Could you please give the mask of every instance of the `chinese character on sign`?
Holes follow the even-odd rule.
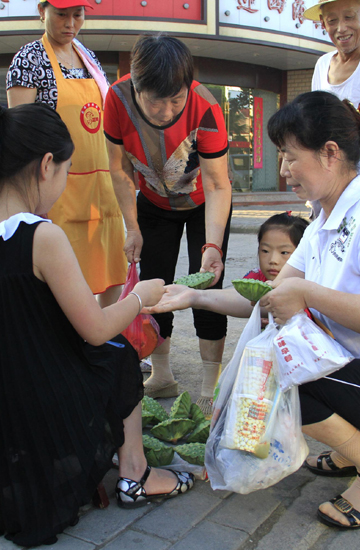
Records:
[[[292,5],[292,16],[293,20],[294,20],[298,19],[301,25],[304,21],[304,17],[303,16],[305,9],[304,0],[295,0]]]
[[[271,10],[276,10],[280,13],[278,14],[282,13],[283,10],[285,6],[285,0],[268,0],[268,9]]]
[[[255,0],[237,0],[238,4],[237,9],[243,9],[246,11],[250,13],[254,13],[260,10],[254,9],[251,7],[255,2]]]

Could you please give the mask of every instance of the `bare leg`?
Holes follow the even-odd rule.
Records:
[[[303,426],[303,432],[317,440],[326,444],[338,452],[357,467],[360,472],[360,432],[352,425],[336,414],[334,414],[324,421],[314,424]],[[357,477],[356,481],[341,495],[345,498],[352,504],[355,509],[360,510],[360,485]],[[347,519],[341,512],[337,511],[331,503],[327,502],[320,505],[320,511],[339,522],[345,525],[350,525]]]
[[[96,297],[99,304],[101,308],[103,308],[113,304],[114,303],[116,303],[121,293],[123,286],[121,285],[117,285],[119,286],[115,286],[107,288],[103,293],[97,295]]]
[[[130,415],[124,421],[124,427],[125,441],[123,446],[119,448],[118,452],[119,460],[119,475],[137,481],[141,479],[145,471],[147,464],[143,449],[142,438],[141,404],[140,402]],[[147,494],[158,494],[171,492],[177,486],[177,480],[172,472],[167,470],[152,468],[151,472],[144,486]]]

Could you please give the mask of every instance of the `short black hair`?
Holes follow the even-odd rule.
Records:
[[[258,241],[259,245],[265,233],[271,230],[279,230],[289,235],[289,237],[293,245],[297,247],[302,237],[305,230],[309,224],[307,220],[299,216],[294,216],[287,212],[277,214],[272,216],[261,225],[258,234]]]
[[[271,140],[277,147],[282,148],[288,139],[295,138],[300,147],[319,153],[327,141],[334,141],[343,152],[351,168],[355,168],[360,161],[360,116],[351,103],[346,99],[342,101],[334,94],[323,91],[314,91],[301,94],[274,114],[268,122],[268,133]]]
[[[154,92],[158,98],[172,97],[178,93],[184,85],[189,89],[192,83],[194,69],[192,56],[190,51],[184,43],[173,37],[161,34],[154,35],[145,35],[140,37],[135,44],[131,53],[131,62],[130,66],[132,82],[137,92],[148,91]]]

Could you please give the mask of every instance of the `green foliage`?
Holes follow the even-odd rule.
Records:
[[[206,420],[204,415],[200,408],[196,403],[192,403],[190,409],[190,419],[194,421],[196,425],[196,426],[202,423]]]
[[[174,402],[170,412],[170,418],[189,418],[191,406],[191,398],[189,392],[185,391],[177,397],[177,398]]]
[[[171,464],[175,451],[189,463],[204,466],[205,444],[210,432],[210,421],[206,420],[199,406],[191,401],[190,393],[185,391],[175,400],[171,408],[170,417],[160,404],[152,398],[144,397],[142,404],[143,427],[154,422],[159,422],[150,429],[152,435],[144,434],[143,439],[144,450],[147,461],[150,466],[159,467]],[[181,438],[185,443],[181,445],[176,445]],[[174,444],[168,446],[164,441]],[[159,421],[159,417],[164,420]]]
[[[174,453],[174,448],[166,445],[157,439],[148,435],[143,435],[143,444],[145,452],[145,456],[149,465],[155,467],[159,467],[167,465],[171,463],[173,459]]]
[[[192,420],[188,419],[180,418],[173,418],[160,423],[151,429],[151,433],[156,437],[162,440],[171,442],[176,443],[180,439],[193,430],[195,424]]]
[[[145,409],[142,409],[142,426],[143,428],[147,426],[149,424],[153,423],[154,419],[155,418],[153,414],[149,412]]]
[[[262,298],[266,293],[273,289],[271,286],[264,282],[252,279],[234,279],[232,283],[237,292],[246,298],[251,301],[256,302]]]
[[[144,396],[142,400],[142,408],[151,413],[158,422],[162,422],[168,419],[170,417],[169,416],[165,409],[154,399],[147,396]]]
[[[173,283],[178,284],[185,285],[191,288],[198,289],[206,289],[211,283],[215,279],[215,274],[210,272],[206,272],[202,273],[196,273],[185,276],[178,279]]]
[[[210,421],[206,419],[203,423],[196,426],[194,430],[189,436],[187,439],[187,442],[192,443],[198,442],[201,443],[206,443],[207,440],[209,436],[210,428]]]
[[[178,453],[181,458],[190,463],[203,466],[205,457],[205,443],[186,443],[188,444],[179,445],[175,446],[174,450]]]

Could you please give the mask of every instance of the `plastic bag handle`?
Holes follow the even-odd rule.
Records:
[[[274,323],[274,319],[272,313],[270,312],[268,312],[269,323],[272,324]]]

